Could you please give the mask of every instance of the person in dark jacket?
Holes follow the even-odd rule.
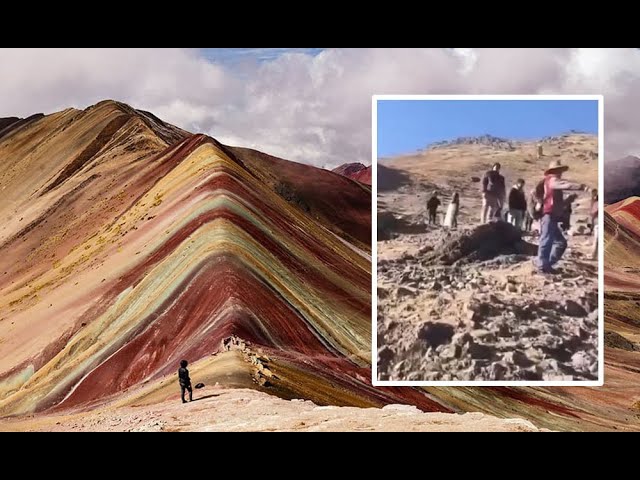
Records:
[[[441,204],[441,202],[438,197],[438,193],[439,192],[435,191],[428,201],[427,204],[428,220],[428,224],[437,224],[437,210]]]
[[[191,382],[188,369],[187,370],[188,363],[185,359],[180,362],[180,367],[178,371],[179,382],[181,389],[181,393],[182,403],[187,403],[185,399],[185,392],[188,391],[189,395],[189,402],[193,401],[192,395],[193,391],[192,389]]]
[[[501,167],[500,163],[495,163],[490,171],[486,172],[481,181],[481,190],[483,202],[481,213],[481,224],[487,223],[492,219],[497,218],[501,218],[501,214],[504,204],[506,194],[505,181],[504,177],[500,173]]]
[[[588,191],[588,188],[583,185],[572,183],[562,179],[562,174],[568,170],[568,166],[563,166],[560,161],[553,161],[544,174],[544,194],[542,204],[541,232],[539,245],[538,258],[536,264],[540,272],[545,274],[555,273],[552,268],[562,257],[567,247],[567,241],[560,227],[565,213],[564,191],[570,190],[579,191]]]
[[[527,203],[524,190],[525,181],[522,179],[518,179],[516,183],[510,191],[508,199],[509,217],[509,222],[521,231],[527,208]]]

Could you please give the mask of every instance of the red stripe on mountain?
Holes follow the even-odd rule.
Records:
[[[194,361],[218,351],[224,338],[235,335],[254,344],[281,350],[292,350],[307,358],[331,357],[333,363],[340,358],[311,328],[297,312],[271,289],[249,273],[243,265],[228,256],[211,257],[176,289],[177,295],[167,298],[163,305],[143,322],[139,330],[129,339],[120,339],[119,350],[89,374],[69,397],[58,406],[65,407],[81,404],[116,393],[149,378],[170,373],[183,357]]]

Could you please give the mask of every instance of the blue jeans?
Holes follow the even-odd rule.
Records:
[[[552,216],[547,214],[542,217],[541,222],[541,232],[538,256],[538,266],[543,271],[549,271],[553,265],[557,263],[562,257],[567,247],[567,242],[559,225],[559,221],[553,219]]]

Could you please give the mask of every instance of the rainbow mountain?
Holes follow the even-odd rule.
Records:
[[[541,427],[564,430],[640,430],[640,352],[634,350],[640,342],[640,285],[635,268],[640,268],[640,202],[632,199],[606,209],[606,382],[603,388],[372,388],[371,383],[371,188],[336,173],[276,158],[253,150],[226,146],[207,136],[186,132],[148,113],[110,100],[82,110],[70,109],[49,115],[0,119],[0,409],[0,417],[53,412],[85,411],[105,405],[145,405],[180,399],[175,375],[180,359],[188,358],[193,381],[230,388],[250,388],[286,399],[308,399],[320,405],[378,407],[392,403],[413,404],[425,411],[456,412],[478,411],[505,418],[524,417]]]
[[[175,373],[180,359],[190,359],[193,378],[206,383],[258,389],[285,398],[306,398],[320,404],[379,406],[390,403],[413,403],[426,410],[447,410],[422,392],[404,389],[373,389],[370,379],[371,299],[371,192],[368,187],[334,173],[244,149],[225,146],[205,135],[193,135],[144,112],[114,101],[104,101],[85,110],[68,109],[51,115],[6,119],[0,125],[0,219],[0,416],[85,408],[112,402],[176,397]]]

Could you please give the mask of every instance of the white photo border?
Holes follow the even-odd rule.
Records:
[[[379,381],[377,367],[377,276],[377,178],[378,154],[377,150],[378,140],[377,130],[378,126],[378,102],[398,100],[428,101],[467,100],[489,100],[504,101],[523,100],[536,101],[549,100],[598,101],[598,175],[599,209],[604,212],[604,95],[544,95],[373,95],[372,101],[372,267],[372,384],[376,387],[487,387],[505,386],[514,387],[600,387],[604,385],[604,242],[604,214],[598,215],[598,326],[599,330],[598,349],[598,381],[434,381]]]

